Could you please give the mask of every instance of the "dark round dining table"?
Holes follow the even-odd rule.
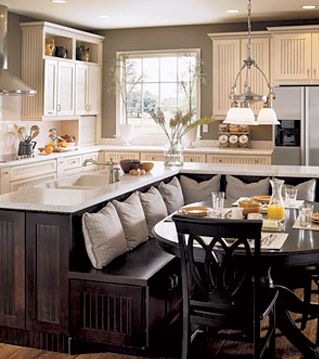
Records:
[[[285,214],[285,219],[283,232],[288,233],[288,236],[280,250],[262,250],[262,259],[265,264],[271,267],[274,284],[279,290],[279,299],[277,305],[277,326],[292,344],[303,354],[305,358],[314,358],[319,359],[319,353],[318,332],[317,335],[317,343],[314,343],[307,338],[299,328],[290,312],[303,314],[306,305],[308,305],[308,312],[315,317],[319,317],[319,304],[315,303],[307,304],[297,297],[291,288],[300,286],[299,284],[293,285],[295,281],[305,278],[306,267],[318,265],[318,274],[319,272],[319,230],[306,229],[295,229],[293,226],[299,214],[299,209],[286,209]],[[180,257],[178,240],[174,222],[169,217],[156,224],[153,230],[153,235],[162,249],[176,256]],[[314,207],[314,211],[319,212],[319,203],[313,203]],[[206,203],[200,203],[202,206]],[[287,283],[284,282],[286,277]]]

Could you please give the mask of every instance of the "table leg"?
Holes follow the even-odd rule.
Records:
[[[276,308],[276,318],[277,326],[285,337],[303,354],[305,358],[314,359],[319,359],[319,347],[308,339],[296,325],[295,321],[289,312],[299,313],[302,314],[304,309],[304,302],[299,299],[292,291],[287,288],[283,286],[276,286],[279,290],[279,297],[278,304]],[[309,313],[315,316],[319,316],[319,305],[314,303],[310,307]]]

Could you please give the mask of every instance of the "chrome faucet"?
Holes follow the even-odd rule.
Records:
[[[86,159],[82,164],[83,167],[86,167],[88,163],[93,163],[91,164],[105,166],[109,167],[109,183],[111,184],[117,182],[119,182],[119,176],[120,168],[118,167],[114,167],[118,164],[115,162],[114,162],[112,158],[107,162],[97,161],[93,159]]]

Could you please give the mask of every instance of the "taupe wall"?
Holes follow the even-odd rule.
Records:
[[[247,26],[245,22],[237,24],[224,24],[170,27],[145,28],[96,31],[106,37],[104,44],[103,63],[103,102],[102,137],[111,137],[115,134],[116,122],[116,103],[114,95],[110,95],[107,91],[111,80],[108,74],[111,66],[115,60],[117,51],[152,50],[186,48],[200,48],[202,59],[205,65],[206,71],[206,84],[203,84],[201,90],[201,113],[203,116],[212,114],[211,103],[212,93],[211,42],[206,33],[234,31],[246,31]],[[21,16],[13,13],[9,13],[8,30],[8,60],[9,70],[18,76],[21,74],[21,32],[19,22],[33,21],[37,20]],[[295,21],[293,20],[282,22],[253,23],[253,30],[264,30],[266,26],[279,25],[318,24],[319,20],[315,19],[313,20]],[[271,128],[268,126],[262,126],[254,130],[253,139],[271,139]],[[204,138],[217,138],[216,126],[212,125],[208,134],[204,134]]]
[[[107,90],[111,81],[109,74],[109,70],[115,60],[117,51],[152,50],[186,48],[200,48],[202,59],[206,68],[206,84],[203,84],[201,90],[201,115],[211,115],[212,111],[212,73],[211,42],[206,33],[240,31],[246,31],[247,27],[246,23],[240,23],[238,24],[224,24],[170,27],[124,29],[103,31],[99,33],[105,36],[103,60],[103,109],[102,132],[103,137],[112,137],[115,133],[116,103],[114,95],[110,95]],[[314,23],[319,23],[319,20],[299,21],[292,21],[264,23],[266,22],[253,23],[253,30],[265,30],[266,26],[307,24]],[[271,126],[261,126],[253,130],[253,139],[271,139]],[[211,125],[208,133],[203,135],[204,138],[217,138],[216,125]]]
[[[21,48],[22,34],[20,28],[20,22],[34,21],[31,18],[22,16],[9,12],[8,15],[8,69],[14,74],[20,77],[21,71]]]

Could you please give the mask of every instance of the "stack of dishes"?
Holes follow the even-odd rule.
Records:
[[[312,214],[312,221],[317,224],[319,224],[319,212],[316,212]]]

